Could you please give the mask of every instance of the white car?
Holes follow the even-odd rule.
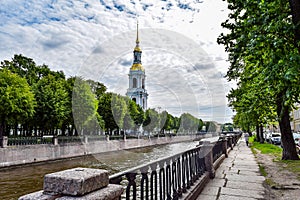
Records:
[[[272,133],[270,137],[270,141],[272,144],[279,145],[281,144],[281,134],[279,133]]]

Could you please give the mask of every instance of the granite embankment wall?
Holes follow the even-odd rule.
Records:
[[[101,153],[121,150],[125,150],[163,144],[172,143],[195,140],[198,136],[192,135],[188,136],[167,137],[146,139],[137,139],[119,140],[103,141],[99,141],[88,143],[69,143],[60,145],[46,144],[35,145],[13,146],[2,148],[0,148],[0,167],[5,167],[24,164],[46,161],[68,158]]]

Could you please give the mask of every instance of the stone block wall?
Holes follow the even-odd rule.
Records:
[[[48,174],[44,177],[44,190],[33,193],[20,197],[19,200],[88,200],[116,200],[120,198],[124,190],[121,185],[109,184],[109,179],[108,172],[105,170],[86,168],[74,168],[72,169],[66,170],[54,173]]]

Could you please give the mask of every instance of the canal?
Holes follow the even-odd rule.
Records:
[[[170,144],[158,146],[154,146],[145,148],[105,153],[95,155],[76,158],[37,164],[33,165],[28,165],[16,167],[14,168],[0,169],[0,198],[3,200],[14,200],[23,195],[43,189],[43,179],[44,175],[50,173],[76,167],[88,167],[108,170],[110,174],[112,174],[152,161],[181,152],[196,146],[199,142],[181,142],[183,143]]]

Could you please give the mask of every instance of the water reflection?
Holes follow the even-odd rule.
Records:
[[[49,163],[45,163],[23,166],[10,169],[0,170],[0,197],[4,200],[9,200],[16,199],[22,195],[41,190],[43,186],[43,179],[44,175],[50,173],[76,167],[87,167],[105,169],[111,174],[121,171],[156,160],[160,158],[172,155],[196,146],[197,142],[183,142],[185,143],[170,144],[162,146],[150,147],[139,149],[129,150],[125,150],[94,155],[92,156],[86,156],[78,158],[61,160]]]

